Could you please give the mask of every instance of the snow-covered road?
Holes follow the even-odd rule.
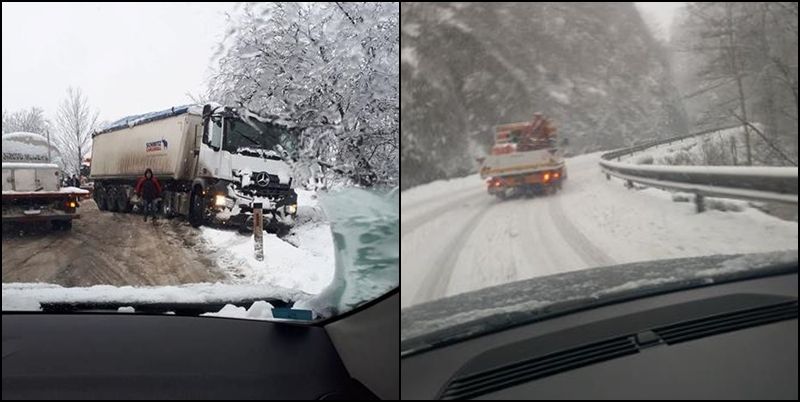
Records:
[[[740,202],[730,201],[744,207],[739,213],[711,210],[698,215],[691,202],[674,202],[670,193],[654,189],[628,190],[616,178],[608,181],[598,168],[599,153],[574,157],[567,160],[569,176],[562,191],[554,195],[501,201],[487,194],[482,180],[476,175],[428,184],[403,192],[401,199],[401,303],[403,307],[441,297],[517,280],[567,271],[629,262],[702,255],[797,249],[797,222],[784,221],[765,214]]]

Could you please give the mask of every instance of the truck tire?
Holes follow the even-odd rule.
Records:
[[[108,211],[107,198],[107,194],[105,188],[101,187],[94,190],[94,199],[96,203],[99,210],[104,211]]]
[[[108,211],[114,212],[118,212],[118,204],[117,199],[118,193],[116,187],[110,187],[106,189],[106,202]]]
[[[175,216],[173,201],[173,195],[169,192],[164,192],[162,195],[161,201],[159,204],[159,213],[165,218],[169,219]]]
[[[191,225],[196,228],[201,226],[203,224],[204,216],[204,210],[203,197],[195,191],[192,191],[191,199],[190,201],[189,220]]]
[[[72,228],[72,221],[70,220],[52,220],[51,223],[52,230],[59,231],[63,230],[64,231],[73,229]]]
[[[121,212],[130,212],[131,208],[128,197],[126,192],[122,190],[119,190],[116,195],[114,202],[116,202],[117,209]]]

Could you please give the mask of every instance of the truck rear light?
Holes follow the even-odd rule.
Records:
[[[78,204],[76,201],[72,200],[71,200],[67,202],[67,207],[72,208],[77,208]]]
[[[554,172],[554,173],[553,177],[557,179],[558,177],[559,179],[560,173],[558,172]]]
[[[498,187],[502,185],[502,179],[496,178],[490,178],[488,181],[488,185],[491,187]]]
[[[550,180],[551,174],[549,172],[545,172],[543,176],[543,180],[544,182],[548,182]]]

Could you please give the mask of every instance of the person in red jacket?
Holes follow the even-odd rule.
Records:
[[[147,168],[143,177],[140,177],[135,188],[135,193],[141,196],[144,201],[144,222],[149,214],[153,214],[151,219],[154,223],[156,218],[155,211],[155,200],[160,197],[161,191],[161,186],[158,180],[154,177],[151,169]]]

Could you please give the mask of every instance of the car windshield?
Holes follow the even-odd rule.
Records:
[[[780,2],[576,3],[410,3],[401,5],[401,146],[401,237],[403,333],[406,340],[437,327],[426,342],[478,331],[468,324],[482,316],[508,323],[517,312],[532,311],[589,291],[600,293],[672,284],[676,276],[653,278],[648,270],[675,259],[783,253],[796,262],[798,246],[797,3]],[[644,269],[627,271],[625,278],[602,268],[636,263]],[[716,264],[690,264],[711,283]],[[584,271],[596,274],[565,275]]]
[[[3,2],[3,79],[2,151],[3,223],[2,255],[4,311],[84,312],[89,311],[225,316],[244,319],[291,320],[306,324],[339,319],[399,288],[399,12],[399,3],[195,3],[178,7],[166,3],[149,6],[111,3],[65,5]]]

